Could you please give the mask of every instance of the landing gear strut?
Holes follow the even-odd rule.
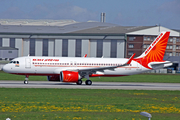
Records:
[[[30,76],[26,75],[25,78],[24,84],[28,84],[28,77]]]

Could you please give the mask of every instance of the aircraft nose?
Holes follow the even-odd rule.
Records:
[[[6,65],[4,65],[2,69],[3,71],[8,73],[8,68],[10,68]]]

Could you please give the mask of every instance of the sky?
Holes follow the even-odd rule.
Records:
[[[78,22],[86,22],[90,20],[93,21],[100,21],[100,14],[105,11],[106,15],[106,22],[123,26],[149,26],[160,25],[172,29],[180,29],[180,0],[0,0],[0,19],[43,19],[62,20],[67,19],[74,20]]]

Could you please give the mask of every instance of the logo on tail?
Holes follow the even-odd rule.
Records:
[[[137,62],[143,66],[147,68],[152,69],[147,65],[151,62],[163,62],[163,58],[165,53],[166,48],[170,33],[171,32],[162,32],[151,44],[145,51],[146,52],[142,53],[142,55],[137,58],[133,59],[133,60]]]

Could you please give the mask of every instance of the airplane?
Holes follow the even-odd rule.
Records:
[[[86,78],[85,84],[88,85],[92,85],[92,81],[88,78],[93,77],[108,77],[127,76],[141,73],[152,70],[160,69],[166,67],[170,66],[173,64],[169,61],[164,61],[163,59],[167,44],[169,38],[170,32],[166,31],[168,32],[161,32],[159,35],[151,44],[139,57],[135,58],[134,59],[135,53],[128,59],[126,58],[94,58],[86,57],[55,57],[29,56],[19,57],[14,59],[7,64],[2,67],[3,71],[8,73],[20,75],[25,75],[25,79],[24,84],[28,84],[28,78],[30,75],[47,76],[47,80],[49,81],[70,82],[78,84],[76,85],[81,85],[82,83],[82,78]]]

